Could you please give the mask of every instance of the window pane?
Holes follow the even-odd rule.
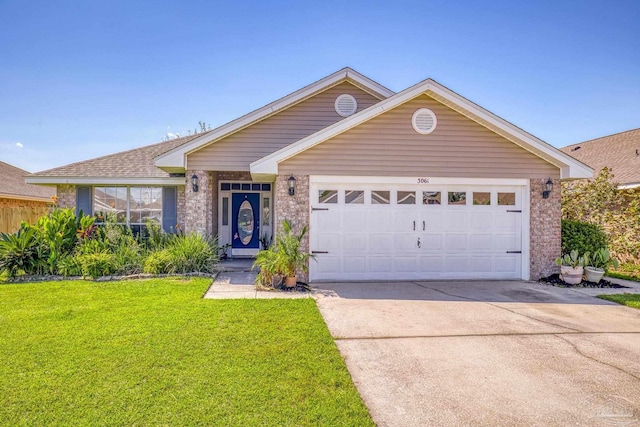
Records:
[[[476,205],[490,205],[491,203],[491,193],[489,192],[474,192],[473,195],[473,204]]]
[[[223,196],[222,201],[222,223],[223,227],[228,225],[229,215],[228,209],[229,198]]]
[[[162,187],[130,187],[130,224],[143,224],[147,221],[155,221],[160,222],[162,218]]]
[[[404,204],[402,205],[411,204],[415,204],[416,202],[416,197],[415,192],[402,191],[398,191],[397,194],[397,204]]]
[[[270,225],[270,198],[268,197],[264,197],[263,200],[263,204],[262,221],[263,225],[267,226]]]
[[[246,183],[244,184],[242,184],[242,190],[246,191],[251,189],[251,188],[250,184]]]
[[[498,195],[498,205],[504,205],[513,206],[516,204],[515,201],[515,193],[507,192],[509,193],[503,193],[499,192]]]
[[[448,204],[451,205],[466,205],[466,192],[448,192]]]
[[[231,188],[231,184],[229,183],[221,183],[221,191],[229,191]]]
[[[252,191],[260,191],[261,186],[259,185],[261,184],[257,184],[253,183],[255,184],[251,184],[251,187]]]
[[[319,202],[322,203],[329,203],[333,204],[337,203],[338,193],[336,190],[319,190]]]
[[[372,191],[371,196],[371,203],[374,204],[389,204],[390,202],[390,191]]]
[[[127,187],[94,187],[94,212],[98,222],[104,222],[109,217],[120,223],[126,223],[127,195]]]
[[[423,191],[423,204],[428,205],[440,205],[441,203],[441,192],[425,191]]]
[[[345,193],[345,203],[348,204],[364,204],[364,191],[355,190],[347,190]]]
[[[240,183],[232,183],[231,185],[231,189],[234,190],[240,190]]]
[[[271,184],[262,184],[262,191],[271,191]]]

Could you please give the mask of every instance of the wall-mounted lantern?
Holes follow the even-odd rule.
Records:
[[[192,188],[193,192],[198,192],[199,187],[198,186],[198,176],[194,173],[191,178]]]
[[[288,189],[290,197],[295,195],[295,186],[296,180],[292,174],[288,180]]]
[[[545,191],[542,192],[542,197],[545,199],[549,198],[550,195],[553,189],[553,182],[550,177],[545,184]]]

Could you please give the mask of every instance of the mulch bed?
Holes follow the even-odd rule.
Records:
[[[540,279],[539,282],[559,287],[570,288],[628,288],[628,287],[613,283],[607,280],[603,279],[598,283],[588,281],[584,280],[579,284],[575,285],[569,284],[560,279],[559,274],[553,274],[553,275]]]

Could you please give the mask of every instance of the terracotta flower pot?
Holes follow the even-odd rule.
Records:
[[[588,266],[583,270],[585,270],[586,280],[590,282],[599,283],[602,278],[604,275],[605,271],[602,269],[594,267]]]
[[[573,267],[561,265],[561,271],[560,278],[566,283],[575,285],[581,283],[583,274],[583,267],[581,266]]]
[[[288,287],[295,287],[296,285],[296,276],[291,276],[293,277],[286,277],[285,282],[285,286]]]

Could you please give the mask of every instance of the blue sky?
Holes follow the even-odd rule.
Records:
[[[0,1],[0,159],[33,172],[160,141],[168,132],[185,134],[202,120],[214,128],[348,65],[396,92],[429,77],[551,144],[560,146],[640,127],[640,1],[394,1],[263,1],[259,2],[173,1]]]

